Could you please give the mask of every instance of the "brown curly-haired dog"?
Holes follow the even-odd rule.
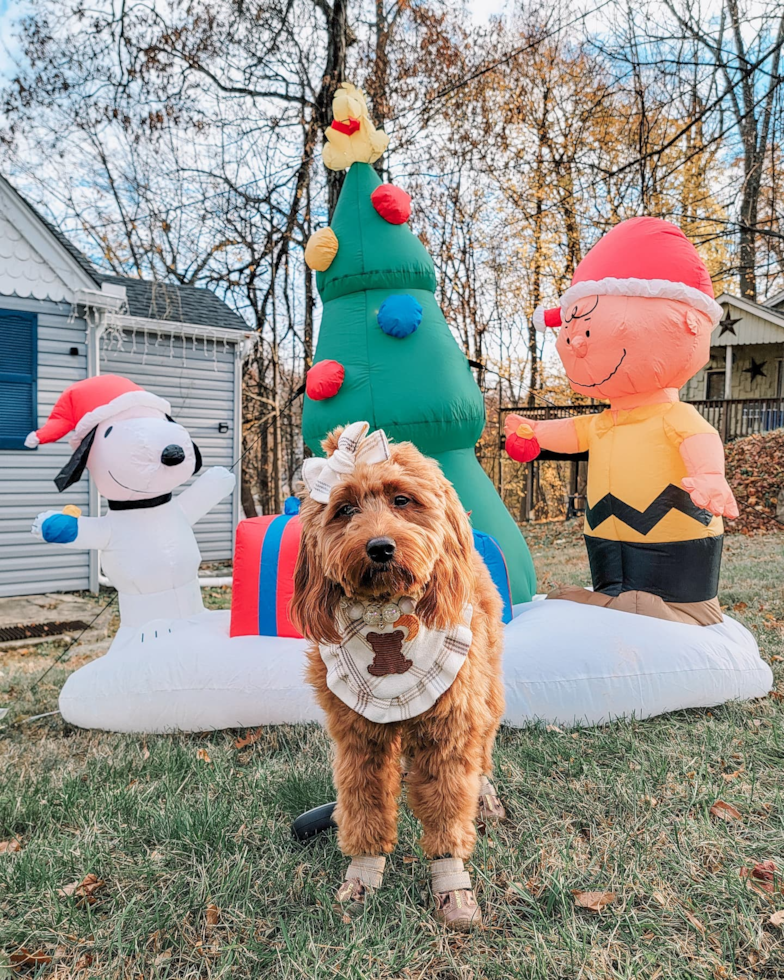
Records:
[[[494,740],[503,712],[501,599],[481,558],[475,550],[469,520],[453,488],[435,462],[425,457],[411,443],[392,444],[389,461],[358,466],[332,489],[328,504],[321,504],[304,494],[301,510],[302,538],[291,610],[293,622],[312,641],[307,676],[326,715],[328,730],[335,744],[334,777],[338,798],[335,812],[339,846],[353,860],[337,898],[351,911],[381,882],[384,860],[397,842],[397,803],[401,788],[401,757],[408,761],[407,801],[422,825],[421,847],[430,860],[439,919],[459,929],[478,925],[482,919],[462,863],[474,850],[478,809],[482,803],[484,818],[503,818],[503,809],[489,780]],[[466,606],[472,606],[470,649],[452,684],[426,711],[412,718],[387,724],[370,721],[339,698],[327,687],[327,670],[318,645],[341,643],[337,613],[346,600],[386,600],[404,595],[417,597],[415,613],[422,626],[442,630],[461,622]],[[398,650],[382,648],[391,658],[389,673],[407,670]],[[328,456],[336,449],[338,429],[323,442]],[[387,542],[380,554],[372,542]]]

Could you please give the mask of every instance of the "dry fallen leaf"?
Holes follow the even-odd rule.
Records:
[[[729,822],[735,820],[742,820],[742,815],[733,805],[729,804],[719,798],[710,808],[710,814],[725,821]]]
[[[74,971],[77,971],[86,969],[93,964],[94,959],[92,954],[88,953],[84,953],[73,967]]]
[[[772,913],[768,920],[770,924],[780,927],[784,928],[784,909]]]
[[[748,879],[748,885],[758,891],[769,893],[774,892],[774,877],[777,869],[775,863],[771,860],[767,860],[756,864],[751,868],[741,868],[739,873],[742,878]]]
[[[142,757],[145,762],[150,756],[150,752],[145,741],[142,746]]]
[[[94,904],[97,900],[93,894],[105,886],[105,882],[97,877],[97,875],[90,873],[80,882],[74,882],[69,884],[58,890],[59,897],[74,897],[79,899],[83,899],[89,904]]]
[[[11,840],[7,841],[0,841],[0,854],[7,853],[17,852],[21,850],[21,843],[17,840]]]
[[[211,759],[206,749],[200,747],[197,752],[197,759],[203,762],[207,763],[211,763]]]
[[[21,967],[45,965],[52,962],[52,957],[40,950],[35,952],[31,952],[24,947],[20,947],[17,952],[10,954],[9,961],[12,966]]]
[[[578,907],[585,908],[594,911],[600,911],[615,900],[615,893],[599,891],[586,891],[572,890],[575,902]]]
[[[154,961],[154,966],[159,967],[167,963],[172,957],[172,950],[165,950],[156,957]]]
[[[689,923],[701,933],[705,934],[705,927],[701,921],[688,911],[683,911]]]
[[[205,914],[205,921],[207,926],[210,927],[218,925],[220,916],[218,907],[214,904],[207,905],[207,908]]]
[[[264,727],[262,726],[245,736],[236,740],[234,744],[237,749],[243,749],[256,743],[262,736],[264,732]]]
[[[546,727],[546,731],[560,733],[564,733],[562,729],[558,726],[554,724],[547,724]]]
[[[733,606],[733,611],[742,611],[748,608],[748,604],[742,601],[738,601]]]

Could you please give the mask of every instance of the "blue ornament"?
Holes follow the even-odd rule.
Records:
[[[300,499],[294,496],[289,496],[284,502],[284,515],[297,515],[300,511]]]
[[[71,515],[61,513],[47,517],[40,526],[43,539],[48,542],[65,544],[73,542],[78,534],[78,519]]]
[[[418,328],[422,320],[423,308],[416,298],[407,294],[402,295],[390,295],[382,304],[377,315],[379,325],[385,334],[401,339],[410,335]]]

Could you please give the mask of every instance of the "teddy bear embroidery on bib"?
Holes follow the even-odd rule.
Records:
[[[388,723],[413,718],[425,711],[450,687],[464,663],[472,641],[471,623],[472,607],[466,606],[462,623],[440,630],[426,628],[413,614],[402,614],[393,624],[371,625],[352,608],[340,610],[339,616],[340,644],[319,644],[319,651],[327,667],[327,687],[354,711],[377,723]]]

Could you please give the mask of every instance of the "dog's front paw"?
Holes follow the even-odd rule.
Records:
[[[482,927],[482,914],[473,892],[469,874],[465,869],[462,859],[452,858],[442,858],[431,861],[431,884],[436,905],[435,914],[437,920],[447,927],[459,931],[468,931]]]
[[[343,914],[352,917],[361,914],[364,908],[366,898],[382,885],[386,857],[357,856],[353,858],[346,872],[345,879],[336,893],[335,898],[338,908]]]
[[[366,897],[374,891],[367,886],[358,878],[354,877],[344,881],[335,894],[335,901],[339,910],[342,914],[352,918],[362,914]]]

